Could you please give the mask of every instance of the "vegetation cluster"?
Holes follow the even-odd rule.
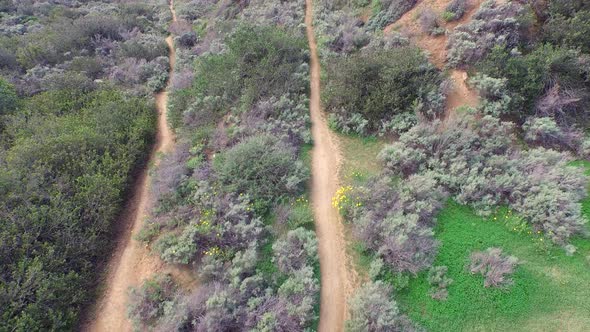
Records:
[[[579,31],[588,31],[583,18],[590,8],[582,1],[484,1],[468,22],[449,31],[442,29],[442,22],[463,18],[472,3],[451,0],[442,13],[423,11],[414,17],[425,34],[448,34],[447,68],[469,71],[468,86],[479,93],[481,101],[475,109],[464,107],[456,110],[456,116],[443,119],[448,84],[441,73],[428,64],[426,58],[407,41],[413,37],[394,32],[385,35],[378,31],[400,17],[415,4],[390,6],[382,1],[322,4],[316,15],[326,72],[323,100],[333,128],[346,134],[369,136],[395,134],[396,141],[383,149],[379,156],[383,166],[383,173],[371,179],[357,182],[345,199],[338,199],[338,207],[349,221],[361,255],[370,257],[370,280],[356,292],[363,300],[363,309],[351,304],[351,330],[403,330],[412,328],[399,326],[408,319],[395,299],[417,282],[434,301],[447,301],[452,288],[458,287],[455,278],[466,271],[483,275],[483,286],[498,286],[508,293],[512,283],[509,276],[522,268],[516,258],[493,246],[472,252],[472,263],[452,262],[462,266],[462,272],[439,263],[440,248],[444,246],[437,232],[437,216],[445,213],[449,200],[471,206],[474,212],[487,218],[508,207],[520,220],[518,228],[538,236],[539,245],[561,247],[568,256],[576,255],[580,238],[588,235],[587,221],[582,202],[586,199],[588,182],[582,169],[570,166],[573,160],[588,158],[587,120],[588,96],[587,44]],[[383,283],[393,288],[378,290],[388,297],[361,295]],[[387,328],[377,327],[380,322],[392,323]],[[363,316],[368,307],[375,316]],[[416,80],[411,79],[416,69],[420,70]],[[402,86],[386,90],[400,81]],[[406,98],[397,105],[395,98]]]
[[[307,43],[300,29],[304,6],[253,0],[248,3],[212,3],[204,10],[195,12],[194,2],[178,3],[179,26],[202,28],[194,45],[180,45],[177,73],[185,82],[174,84],[169,119],[176,131],[179,142],[175,152],[165,157],[157,173],[153,188],[156,207],[141,236],[167,263],[188,264],[200,275],[200,286],[191,292],[180,285],[171,287],[166,276],[157,276],[135,291],[129,313],[137,328],[144,330],[249,331],[295,331],[312,329],[317,323],[319,311],[319,267],[312,213],[305,192],[305,184],[309,177],[306,153],[311,142],[308,102],[309,72]],[[184,56],[194,57],[196,63],[192,64]],[[183,38],[184,32],[177,32],[175,39]]]
[[[14,331],[35,330],[71,330],[75,328],[82,308],[94,299],[99,269],[109,255],[114,222],[121,211],[127,191],[137,170],[144,165],[152,145],[156,122],[156,115],[151,93],[162,88],[168,76],[168,51],[161,33],[159,6],[151,2],[128,1],[123,4],[97,1],[0,1],[0,104],[0,240],[0,330]]]

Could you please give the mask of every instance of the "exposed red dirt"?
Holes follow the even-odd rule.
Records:
[[[406,13],[396,22],[388,26],[384,29],[384,33],[389,33],[395,30],[409,37],[416,45],[424,50],[433,64],[440,69],[444,69],[446,65],[448,36],[445,34],[437,36],[433,36],[423,31],[419,21],[419,17],[420,13],[426,10],[431,10],[440,16],[444,11],[447,6],[452,0],[426,0],[420,2],[411,10]],[[464,105],[474,107],[478,104],[479,98],[477,93],[468,87],[467,83],[468,75],[464,70],[454,69],[450,71],[449,78],[452,84],[448,92],[446,104],[446,111],[445,120],[454,117],[454,110],[458,107]],[[460,20],[452,22],[444,22],[441,18],[442,26],[449,32],[459,25],[469,22],[483,1],[481,0],[472,0],[467,11]]]

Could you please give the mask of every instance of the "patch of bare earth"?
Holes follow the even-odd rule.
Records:
[[[415,44],[426,52],[431,62],[439,69],[444,69],[446,65],[448,35],[444,34],[438,36],[434,36],[424,32],[419,22],[420,13],[430,9],[439,16],[444,12],[446,7],[453,0],[426,0],[420,2],[411,10],[406,13],[396,22],[388,26],[384,29],[384,33],[389,33],[392,31],[397,31],[409,37]],[[469,106],[474,107],[478,104],[479,98],[477,92],[469,88],[467,84],[468,74],[464,70],[456,69],[451,69],[449,75],[451,85],[447,95],[445,120],[449,120],[455,117],[455,109],[461,106]],[[472,0],[467,11],[460,20],[452,22],[445,22],[441,19],[442,27],[451,32],[455,27],[469,22],[483,1],[481,0]]]

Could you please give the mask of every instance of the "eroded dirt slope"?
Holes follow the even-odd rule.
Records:
[[[446,47],[448,40],[447,34],[437,36],[433,36],[424,32],[420,25],[418,17],[422,11],[431,10],[435,13],[440,15],[452,0],[422,0],[414,8],[406,13],[396,22],[386,27],[383,32],[387,33],[396,30],[406,35],[418,46],[426,51],[432,63],[440,69],[445,68],[447,56],[447,51]],[[464,105],[474,107],[478,104],[479,100],[477,92],[469,88],[467,84],[468,75],[465,71],[458,69],[451,69],[449,75],[452,85],[448,92],[446,106],[446,114],[445,118],[448,120],[454,116],[454,110],[458,107]],[[469,8],[460,20],[452,22],[445,22],[441,20],[443,27],[449,32],[459,25],[469,22],[479,7],[483,0],[471,0]]]

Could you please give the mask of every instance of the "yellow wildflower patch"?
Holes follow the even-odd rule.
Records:
[[[353,187],[349,185],[350,186],[344,186],[339,188],[336,192],[332,199],[332,206],[337,209],[340,210],[349,203],[350,203],[350,199],[348,195],[347,195],[351,190],[352,192]]]

